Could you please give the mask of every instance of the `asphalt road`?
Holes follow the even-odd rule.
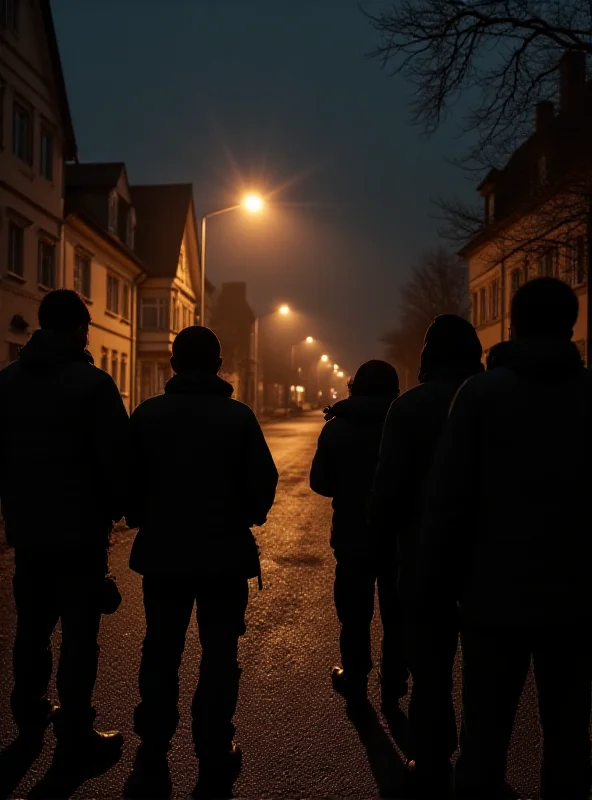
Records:
[[[332,604],[333,557],[328,545],[330,502],[309,492],[308,471],[322,421],[320,415],[309,415],[302,419],[267,424],[264,429],[281,475],[277,501],[266,526],[256,533],[262,552],[264,591],[259,592],[253,580],[248,615],[248,630],[241,642],[240,655],[243,673],[237,718],[237,739],[244,751],[243,769],[235,787],[235,796],[247,798],[396,797],[401,775],[402,756],[379,710],[376,676],[369,682],[375,713],[359,731],[346,716],[343,701],[331,691],[330,666],[338,662],[338,628]],[[116,615],[104,618],[101,634],[101,660],[95,696],[98,713],[97,725],[103,729],[120,728],[127,737],[122,760],[107,773],[82,783],[73,797],[118,798],[138,743],[132,731],[132,712],[137,699],[137,676],[144,626],[139,577],[126,569],[133,533],[118,534],[110,558],[124,596],[124,604]],[[200,649],[196,629],[191,626],[181,672],[181,720],[170,757],[175,797],[186,797],[196,782],[197,766],[191,747],[189,707],[197,676]],[[538,730],[532,687],[528,686],[519,711],[508,768],[509,781],[528,798],[537,796]],[[9,551],[0,551],[0,748],[5,748],[15,737],[9,707],[14,611],[11,595],[12,558]],[[48,732],[42,752],[20,784],[13,796],[23,798],[47,771],[53,749],[53,736]],[[375,652],[378,656],[379,622],[375,619]]]

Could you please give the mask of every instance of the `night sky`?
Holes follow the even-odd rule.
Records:
[[[256,217],[242,210],[213,220],[208,230],[208,277],[217,285],[226,280],[247,280],[249,299],[257,313],[266,314],[279,302],[288,302],[307,317],[301,330],[330,342],[331,355],[351,371],[363,360],[384,356],[378,338],[397,321],[397,288],[422,248],[438,241],[431,199],[443,195],[473,196],[474,186],[446,160],[464,152],[452,121],[429,141],[411,123],[408,106],[411,87],[364,56],[376,42],[376,35],[354,0],[56,0],[52,3],[81,161],[125,161],[132,183],[193,182],[197,215],[238,202],[248,188],[268,196],[267,212]],[[388,4],[367,0],[365,7],[373,12]]]

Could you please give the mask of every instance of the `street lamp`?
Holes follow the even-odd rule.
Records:
[[[291,310],[289,306],[287,305],[283,305],[278,309],[279,313],[285,316],[289,315]]]
[[[258,389],[259,379],[259,317],[256,317],[254,322],[253,331],[253,381],[254,385],[253,406],[254,413],[257,414],[258,410],[259,388]],[[275,310],[283,316],[288,316],[291,312],[290,308],[286,303]],[[270,316],[276,312],[272,312],[268,314],[262,316],[264,317]]]
[[[201,223],[201,291],[200,306],[200,324],[205,326],[205,307],[206,273],[206,223],[209,218],[233,211],[239,208],[245,208],[251,212],[255,213],[261,210],[263,206],[263,200],[257,195],[251,194],[246,197],[243,202],[229,207],[205,214],[202,218]]]
[[[329,358],[328,355],[324,354],[322,354],[320,360],[325,363],[328,362]]]
[[[314,339],[312,336],[308,336],[305,341],[306,341],[307,344],[311,344],[314,343]]]

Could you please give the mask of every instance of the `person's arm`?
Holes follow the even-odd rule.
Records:
[[[254,414],[250,412],[247,418],[246,431],[247,462],[246,466],[247,494],[250,510],[251,524],[259,526],[264,524],[273,505],[279,476],[272,456],[259,423]]]
[[[392,403],[385,421],[381,442],[378,464],[373,484],[370,511],[370,520],[374,528],[392,528],[395,520],[399,529],[403,530],[412,517],[414,510],[414,501],[416,497],[416,488],[413,484],[415,472],[415,447],[417,438],[414,431],[416,416],[408,411],[407,399],[399,398]]]
[[[318,440],[317,449],[311,466],[310,477],[310,488],[316,493],[322,496],[332,498],[335,493],[335,472],[333,463],[331,443],[331,430],[329,426],[336,424],[332,421],[327,423],[321,432]]]
[[[430,616],[438,613],[438,608],[446,608],[456,602],[461,590],[461,583],[469,560],[472,528],[476,523],[474,511],[477,499],[479,466],[478,451],[480,439],[478,425],[478,399],[474,378],[463,385],[455,397],[436,450],[428,478],[421,530],[418,569],[418,607]]]
[[[92,444],[93,464],[105,493],[99,502],[111,521],[119,521],[124,515],[128,488],[130,448],[129,443],[129,418],[117,386],[111,377],[105,375],[92,391],[88,419]]]

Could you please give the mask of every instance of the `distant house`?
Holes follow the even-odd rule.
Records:
[[[46,292],[63,284],[63,264],[60,245],[63,214],[63,163],[76,160],[77,151],[49,0],[24,1],[4,0],[0,7],[0,366],[14,360],[37,324],[37,308]]]
[[[578,295],[580,314],[574,333],[574,340],[590,364],[591,353],[586,351],[591,332],[588,325],[588,211],[590,206],[592,162],[592,82],[586,80],[585,54],[572,52],[564,55],[559,66],[560,89],[558,107],[549,101],[539,102],[536,108],[536,123],[533,133],[511,156],[503,169],[491,171],[478,188],[483,200],[483,228],[460,252],[468,260],[471,302],[471,319],[477,329],[485,354],[497,343],[509,338],[511,300],[518,288],[525,282],[539,276],[555,276],[570,284]]]
[[[141,401],[164,391],[164,386],[171,374],[170,361],[173,340],[179,331],[195,323],[200,294],[199,248],[192,189],[192,184],[131,186],[131,195],[137,218],[135,249],[147,269],[147,276],[139,288],[139,317],[137,350],[139,385],[138,399]]]
[[[131,200],[125,165],[120,163],[67,164],[64,237],[64,286],[76,290],[88,304],[92,319],[89,341],[90,350],[95,359],[95,364],[111,374],[120,390],[129,412],[136,406],[136,352],[138,305],[138,286],[146,275],[142,264],[134,251],[136,216]]]
[[[223,362],[221,375],[232,384],[235,390],[234,397],[249,404],[253,404],[253,369],[254,365],[253,340],[255,315],[248,303],[246,293],[247,285],[243,282],[223,283],[212,313],[211,326],[221,341]]]

